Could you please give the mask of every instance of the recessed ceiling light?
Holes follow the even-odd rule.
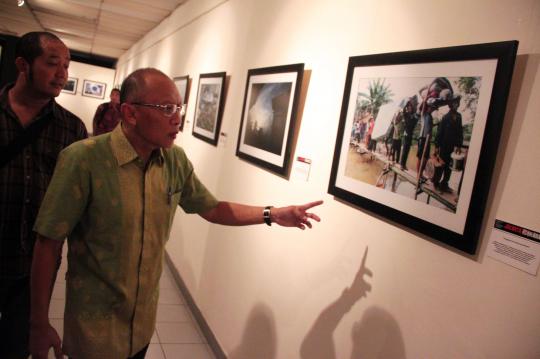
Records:
[[[25,2],[24,0],[18,0],[17,3],[19,7],[23,6]]]

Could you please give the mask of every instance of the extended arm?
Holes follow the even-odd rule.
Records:
[[[203,218],[213,223],[235,226],[258,224],[263,223],[263,211],[264,207],[252,206],[229,202],[219,202],[217,206],[207,212],[200,214]],[[272,222],[285,227],[296,227],[303,229],[312,227],[310,220],[320,221],[320,218],[314,213],[307,212],[310,208],[320,205],[324,201],[317,201],[298,206],[277,207],[270,210],[270,218]]]
[[[54,347],[55,354],[57,358],[62,358],[61,349],[61,341],[56,331],[50,324],[48,315],[51,293],[57,267],[58,260],[61,254],[62,242],[43,237],[38,235],[34,249],[31,276],[31,284],[30,351],[34,359],[46,359],[50,346]]]

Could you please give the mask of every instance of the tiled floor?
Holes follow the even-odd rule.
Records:
[[[215,358],[186,304],[168,268],[164,268],[163,274],[160,283],[160,297],[158,307],[156,329],[150,343],[145,359],[215,359]],[[51,323],[57,330],[61,338],[63,333],[63,317],[65,298],[65,277],[66,265],[65,256],[58,274],[52,297],[49,313]],[[49,359],[54,358],[52,348],[49,353]]]

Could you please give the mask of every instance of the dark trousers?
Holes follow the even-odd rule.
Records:
[[[399,163],[401,151],[401,139],[393,139],[392,143],[391,158],[394,161]]]
[[[30,277],[13,280],[0,280],[0,358],[4,359],[21,358],[26,358],[29,354],[28,348],[29,330],[30,302]]]
[[[401,152],[400,164],[402,167],[406,167],[408,157],[411,146],[412,140],[413,139],[406,136],[403,139],[402,154]]]
[[[444,162],[444,166],[441,167],[438,174],[437,175],[437,181],[435,182],[439,183],[442,187],[447,187],[451,174],[451,169],[450,165],[452,160],[451,157],[451,152],[442,152],[441,150],[440,156],[441,158]]]

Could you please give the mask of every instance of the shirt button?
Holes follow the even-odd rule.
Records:
[[[30,199],[28,198],[26,198],[25,201],[25,203],[30,203]]]
[[[26,178],[28,180],[30,180],[31,176],[29,175],[27,175]]]

